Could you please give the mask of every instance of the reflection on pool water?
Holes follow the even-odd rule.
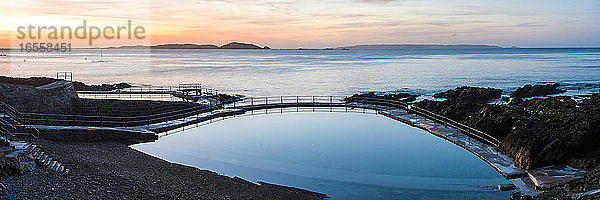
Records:
[[[334,199],[504,199],[510,194],[506,192],[484,190],[485,186],[494,186],[507,182],[502,176],[486,163],[467,151],[449,142],[421,130],[390,119],[384,116],[352,113],[285,113],[239,117],[210,124],[161,138],[156,142],[133,145],[135,149],[160,157],[166,160],[213,171],[230,176],[237,176],[250,181],[261,181],[297,187],[327,194]]]

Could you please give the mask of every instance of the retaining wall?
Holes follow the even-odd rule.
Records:
[[[62,81],[58,81],[48,85],[37,87],[26,86],[7,84],[0,84],[0,100],[12,106],[21,112],[36,113],[59,113],[72,112],[74,102],[78,100],[77,92],[75,90],[71,82]]]

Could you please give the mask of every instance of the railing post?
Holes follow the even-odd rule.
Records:
[[[283,104],[283,96],[280,96],[280,104]]]
[[[254,97],[251,97],[251,106],[255,105],[254,104],[253,101],[254,103],[253,98]]]
[[[312,104],[315,104],[315,96],[312,96]]]
[[[265,97],[265,104],[268,105],[268,97]]]
[[[299,104],[299,96],[296,96],[296,100],[297,100],[296,104]]]
[[[330,96],[330,104],[332,104],[332,96]]]
[[[8,143],[8,129],[7,124],[4,124],[5,136],[5,142]]]

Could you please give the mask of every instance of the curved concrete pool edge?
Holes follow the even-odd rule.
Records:
[[[414,114],[402,109],[386,106],[354,103],[352,104],[328,105],[319,105],[316,107],[346,107],[372,110],[391,119],[419,128],[429,133],[451,142],[470,152],[485,162],[502,175],[505,179],[509,180],[517,186],[522,193],[527,193],[534,194],[538,192],[524,183],[525,179],[520,179],[527,176],[527,172],[519,168],[511,158],[498,152],[492,145],[488,145],[460,132],[459,130],[452,128],[417,114]],[[171,122],[142,126],[137,128],[149,130],[156,132],[163,132],[180,128],[183,129],[188,126],[215,119],[245,114],[249,111],[260,110],[260,108],[238,109],[225,109],[179,120],[175,120]],[[280,105],[266,108],[283,108],[287,106]],[[289,107],[299,107],[290,105]]]

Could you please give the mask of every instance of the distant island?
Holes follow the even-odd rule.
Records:
[[[489,45],[479,45],[459,44],[453,45],[431,44],[381,44],[379,45],[359,45],[339,47],[333,47],[321,49],[303,48],[299,48],[296,50],[365,50],[400,49],[414,50],[423,49],[437,50],[446,49],[504,49],[504,47]],[[197,44],[189,43],[181,44],[175,43],[154,45],[150,46],[142,45],[131,46],[109,47],[109,49],[272,49],[267,46],[261,47],[257,45],[249,43],[231,42],[230,43],[220,46],[212,44]],[[519,48],[513,46],[512,48]]]
[[[416,44],[385,44],[383,45],[358,45],[352,46],[340,47],[334,48],[337,49],[347,50],[352,49],[434,49],[432,50],[439,49],[502,49],[502,47],[489,45],[468,45],[464,44],[454,45],[438,45]],[[327,48],[330,49],[332,48]]]
[[[109,49],[271,49],[267,46],[261,47],[253,44],[245,43],[233,42],[224,45],[219,47],[219,46],[211,44],[193,44],[189,43],[185,44],[164,44],[148,46],[141,45],[131,46],[110,47]]]

